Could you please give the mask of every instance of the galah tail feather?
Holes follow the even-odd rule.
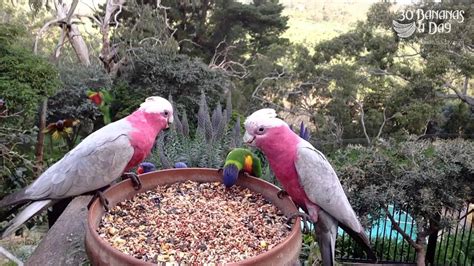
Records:
[[[260,159],[253,153],[250,150],[242,148],[236,148],[229,152],[226,158],[223,170],[223,182],[226,187],[230,187],[234,185],[237,181],[238,175],[242,171],[254,176],[259,177],[262,175],[262,171]]]
[[[8,224],[2,235],[4,237],[14,232],[27,220],[43,209],[51,205],[57,200],[97,190],[110,184],[125,172],[135,167],[148,156],[157,136],[161,130],[169,127],[169,123],[173,123],[173,108],[169,101],[156,95],[146,99],[134,113],[120,120],[107,125],[91,134],[61,159],[50,167],[31,184],[22,190],[6,196],[0,202],[0,208],[34,201],[29,205]]]
[[[363,246],[369,258],[376,261],[376,257],[370,246],[367,236],[347,198],[340,182],[334,170],[323,154],[291,130],[287,123],[277,117],[275,110],[271,109],[262,109],[255,112],[245,120],[245,129],[244,142],[261,150],[266,157],[273,172],[281,185],[298,207],[302,208],[316,225],[316,235],[324,265],[334,265],[334,256],[338,225],[351,235],[357,242]]]

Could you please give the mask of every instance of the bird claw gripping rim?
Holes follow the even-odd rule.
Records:
[[[128,178],[130,178],[132,182],[133,186],[135,190],[140,190],[142,188],[142,184],[137,174],[130,172],[123,174],[123,177]]]
[[[289,196],[288,192],[282,189],[277,192],[277,196],[279,199],[283,199],[284,197]]]
[[[305,234],[307,234],[311,232],[310,225],[309,227],[308,223],[311,224],[311,218],[308,214],[301,212],[297,212],[290,214],[287,218],[287,224],[291,223],[291,222],[294,218],[301,217],[303,224],[303,228],[302,232]]]
[[[106,212],[108,212],[110,208],[109,207],[109,202],[107,198],[104,195],[102,191],[98,190],[96,192],[87,206],[88,209],[90,209],[90,207],[94,201],[98,198],[101,203],[103,206]]]

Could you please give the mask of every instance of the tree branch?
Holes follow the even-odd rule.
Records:
[[[395,114],[388,118],[386,116],[386,110],[384,107],[383,112],[383,121],[380,127],[377,136],[376,134],[376,139],[379,139],[382,133],[384,127],[386,123],[387,122],[394,118],[397,115]]]
[[[58,43],[54,50],[53,55],[54,60],[57,60],[59,57],[61,53],[61,48],[63,47],[65,42],[66,42],[66,38],[67,34],[66,33],[67,30],[64,24],[61,30],[61,35],[58,41]]]
[[[52,25],[61,21],[61,19],[53,19],[43,25],[43,26],[38,32],[36,35],[36,36],[33,49],[34,54],[37,54],[37,48],[39,40],[44,32]]]
[[[385,211],[387,216],[391,222],[394,229],[395,230],[400,233],[405,240],[412,246],[416,249],[422,248],[410,237],[410,236],[401,229],[398,223],[399,222],[396,222],[394,218],[389,211],[388,208],[385,208]]]
[[[450,89],[454,91],[455,93],[455,95],[451,94],[448,94],[443,97],[446,98],[456,98],[452,96],[456,96],[457,98],[471,106],[474,106],[474,97],[467,95],[469,79],[467,78],[469,77],[465,77],[463,87],[462,92],[450,84],[451,83],[447,83],[443,86]]]
[[[68,11],[65,21],[68,25],[71,24],[71,20],[74,12],[78,4],[79,0],[73,0],[73,1]]]
[[[371,145],[371,141],[369,136],[368,135],[365,124],[365,114],[363,106],[363,103],[356,101],[356,104],[359,106],[360,110],[360,118],[361,124],[363,131],[364,134],[368,145]]]
[[[257,86],[252,94],[252,98],[254,98],[266,103],[267,103],[277,108],[283,109],[287,109],[282,106],[276,104],[270,101],[269,101],[261,96],[258,95],[258,93],[262,87],[264,82],[268,81],[269,80],[277,80],[281,78],[286,74],[285,71],[281,71],[283,72],[279,73],[275,76],[266,77],[261,80],[258,86]]]

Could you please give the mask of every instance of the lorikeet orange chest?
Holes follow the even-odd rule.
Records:
[[[250,174],[254,174],[253,167],[253,160],[251,155],[246,155],[244,161],[243,170],[249,173]]]

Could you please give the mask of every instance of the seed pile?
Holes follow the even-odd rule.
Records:
[[[234,262],[255,256],[268,250],[283,240],[289,233],[291,228],[286,223],[286,219],[281,212],[261,195],[242,187],[236,186],[226,190],[222,183],[200,183],[188,181],[167,186],[159,186],[155,189],[136,195],[133,199],[121,202],[103,216],[98,231],[99,235],[122,252],[151,263],[166,262],[173,262],[190,264],[195,263],[221,263]]]

